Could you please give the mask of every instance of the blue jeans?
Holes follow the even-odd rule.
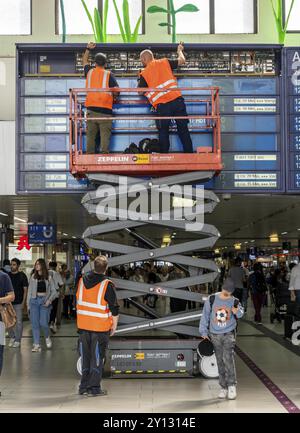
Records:
[[[48,338],[50,333],[49,328],[49,323],[51,308],[51,306],[45,308],[46,297],[39,297],[30,299],[30,318],[32,326],[33,340],[33,344],[40,344],[40,328],[42,328],[44,333],[45,338]]]

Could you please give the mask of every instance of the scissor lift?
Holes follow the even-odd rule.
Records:
[[[169,187],[176,185],[194,185],[189,196],[184,197],[194,200],[198,198],[196,185],[202,184],[213,178],[222,170],[221,151],[221,128],[219,104],[219,89],[215,87],[208,88],[180,88],[181,91],[196,91],[200,96],[185,98],[186,102],[193,101],[205,107],[204,114],[188,116],[191,121],[195,120],[196,126],[192,124],[190,130],[203,131],[212,133],[212,147],[198,147],[197,153],[189,154],[176,153],[160,154],[127,154],[85,155],[83,148],[83,139],[86,120],[84,113],[85,96],[88,91],[95,92],[104,91],[108,89],[70,89],[70,170],[75,177],[86,177],[98,188],[84,195],[82,203],[91,215],[114,218],[117,214],[117,219],[87,228],[82,237],[89,247],[113,255],[109,260],[110,268],[135,262],[160,261],[169,262],[182,269],[194,268],[208,271],[205,273],[157,284],[139,283],[116,278],[113,279],[117,289],[118,299],[129,299],[134,306],[148,317],[121,314],[118,329],[110,344],[110,372],[113,377],[146,376],[193,375],[202,370],[197,353],[199,338],[198,327],[201,313],[199,309],[161,316],[156,311],[135,299],[140,296],[152,294],[162,297],[170,297],[203,303],[207,296],[184,290],[186,287],[213,282],[218,274],[218,269],[214,261],[201,259],[193,257],[195,251],[213,247],[220,235],[217,229],[210,225],[204,224],[200,230],[193,232],[193,240],[177,244],[161,247],[141,233],[140,229],[150,225],[154,230],[158,226],[182,232],[186,230],[186,220],[175,218],[173,209],[168,221],[163,213],[154,215],[153,213],[141,214],[138,221],[125,214],[126,209],[119,206],[119,199],[128,199],[128,189],[121,187],[125,183],[130,187],[150,192],[159,187],[162,194],[169,194]],[[124,230],[138,240],[143,247],[130,246],[105,240],[116,231]],[[158,115],[151,115],[144,116],[120,116],[111,118],[135,123],[127,128],[131,131],[140,130],[149,132],[152,128],[139,127],[137,122],[159,120]],[[212,191],[204,190],[203,206],[201,210],[204,214],[213,212],[219,201],[217,197]],[[108,184],[114,187],[107,200],[113,205],[104,211],[97,206],[101,197],[105,195]],[[119,93],[128,95],[144,93],[150,89],[129,89],[120,88]],[[147,103],[141,99],[133,100],[128,97],[119,103],[127,106]],[[156,337],[154,329],[174,334],[177,338]],[[213,358],[209,366],[207,375],[213,376],[217,373]],[[195,215],[195,207],[190,209],[190,215]],[[139,335],[146,331],[151,331],[147,336]],[[185,211],[185,218],[190,216]]]

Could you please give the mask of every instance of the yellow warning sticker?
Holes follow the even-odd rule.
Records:
[[[142,155],[134,155],[132,158],[134,163],[135,162],[137,164],[149,164],[150,162],[150,154],[144,154],[146,155],[140,154]]]
[[[135,356],[134,356],[136,360],[144,360],[145,358],[145,354],[143,353],[135,353]]]

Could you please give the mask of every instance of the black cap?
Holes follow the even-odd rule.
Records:
[[[105,66],[107,62],[107,56],[106,58],[105,54],[101,53],[97,53],[95,56],[95,63],[99,66]]]

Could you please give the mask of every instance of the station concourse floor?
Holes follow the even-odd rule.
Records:
[[[29,322],[25,322],[24,335],[21,350],[5,347],[4,367],[0,381],[0,389],[2,393],[0,400],[0,412],[45,412],[68,413],[96,412],[101,413],[128,413],[132,412],[149,413],[225,413],[251,412],[256,413],[287,413],[287,409],[245,362],[237,354],[236,361],[238,380],[238,397],[236,401],[221,400],[217,398],[219,387],[217,380],[208,380],[201,377],[194,378],[140,379],[104,379],[103,388],[108,390],[108,396],[92,398],[77,395],[79,376],[76,370],[77,352],[76,348],[77,338],[76,328],[74,322],[63,323],[57,334],[53,338],[53,349],[46,351],[44,343],[42,353],[31,353],[32,342]],[[300,409],[300,381],[299,368],[300,346],[294,346],[283,338],[283,324],[269,324],[269,308],[264,308],[264,326],[260,327],[252,325],[252,311],[250,307],[244,320],[239,321],[238,338],[237,344],[240,350],[247,355],[296,407]]]

